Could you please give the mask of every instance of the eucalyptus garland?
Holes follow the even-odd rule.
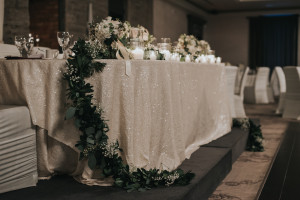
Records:
[[[256,125],[253,121],[253,120],[246,118],[236,118],[234,119],[233,120],[233,127],[237,127],[247,131],[248,129],[249,133],[246,149],[248,151],[256,152],[260,152],[264,151],[263,142],[263,137],[260,125]]]
[[[70,119],[74,118],[75,125],[82,133],[79,140],[75,146],[80,150],[80,160],[84,159],[88,159],[88,166],[92,169],[98,168],[102,169],[104,177],[112,176],[114,179],[114,185],[126,189],[127,191],[131,191],[135,190],[142,191],[158,186],[183,185],[188,185],[195,175],[189,171],[185,173],[180,168],[172,171],[162,171],[155,169],[146,170],[142,168],[130,169],[128,165],[124,163],[118,153],[123,151],[119,146],[118,141],[111,143],[108,142],[108,134],[109,128],[102,116],[102,109],[92,104],[93,96],[93,85],[84,81],[95,73],[100,72],[104,69],[106,63],[97,62],[93,62],[93,58],[90,52],[90,44],[81,39],[79,39],[72,49],[74,56],[71,56],[67,61],[67,69],[64,74],[64,78],[68,83],[67,95],[68,99],[72,101],[66,112],[66,119]]]

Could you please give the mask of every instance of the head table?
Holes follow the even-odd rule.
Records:
[[[202,145],[218,138],[230,131],[232,122],[227,94],[225,67],[217,64],[202,64],[167,61],[123,60],[100,60],[108,64],[102,73],[97,73],[87,80],[94,86],[94,105],[101,105],[110,130],[108,134],[110,141],[118,140],[123,151],[122,157],[131,167],[155,168],[172,170],[176,168],[187,158]],[[81,133],[76,129],[72,120],[64,120],[66,108],[66,94],[67,84],[62,78],[62,74],[65,70],[66,60],[2,60],[0,62],[0,104],[28,105],[33,124],[38,126],[37,136],[39,177],[46,177],[56,173],[65,173],[75,176],[84,174],[88,169],[86,161],[78,161],[78,151],[75,146]]]

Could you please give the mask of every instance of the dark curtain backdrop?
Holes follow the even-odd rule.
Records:
[[[287,16],[270,16],[250,17],[250,38],[249,43],[250,49],[249,64],[252,69],[254,69],[260,66],[267,66],[271,68],[271,72],[275,66],[297,65],[297,59],[298,37],[298,15],[289,15]]]

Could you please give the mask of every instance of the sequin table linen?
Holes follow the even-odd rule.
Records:
[[[229,132],[231,128],[231,116],[227,94],[225,68],[219,65],[171,62],[163,61],[147,61],[101,60],[107,64],[103,72],[95,74],[87,81],[94,85],[94,103],[101,106],[110,129],[108,134],[111,141],[118,140],[124,151],[121,157],[131,166],[138,167],[167,169],[171,170],[176,168],[200,146],[218,138]],[[72,120],[64,121],[66,106],[66,82],[62,80],[62,74],[65,69],[66,60],[0,60],[0,104],[7,104],[28,105],[33,123],[43,130],[38,131],[39,143],[40,176],[43,174],[59,172],[74,175],[80,175],[87,169],[86,163],[78,160],[78,150],[74,147],[79,138],[80,132],[76,130]]]

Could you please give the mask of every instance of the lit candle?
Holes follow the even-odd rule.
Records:
[[[202,55],[200,57],[200,63],[207,63],[207,59],[206,56]]]
[[[179,63],[181,58],[181,57],[182,56],[177,53],[177,59],[176,59]]]
[[[157,57],[154,51],[150,51],[150,60],[156,60]]]
[[[190,54],[189,56],[188,54],[185,58],[185,62],[191,62]]]
[[[143,60],[144,54],[144,50],[141,48],[137,48],[131,51],[132,54],[134,59],[139,60]]]
[[[89,13],[88,22],[91,23],[92,23],[93,17],[93,10],[92,6],[93,8],[92,3],[89,3]]]
[[[173,53],[171,55],[171,61],[176,61],[176,55],[177,54]]]
[[[166,61],[169,61],[171,57],[171,53],[168,51],[167,50],[164,54],[164,57]]]
[[[215,56],[213,55],[209,55],[207,56],[208,58],[208,63],[215,63]]]
[[[160,53],[164,55],[164,59],[167,61],[169,61],[171,58],[171,54],[169,50],[160,50]]]

